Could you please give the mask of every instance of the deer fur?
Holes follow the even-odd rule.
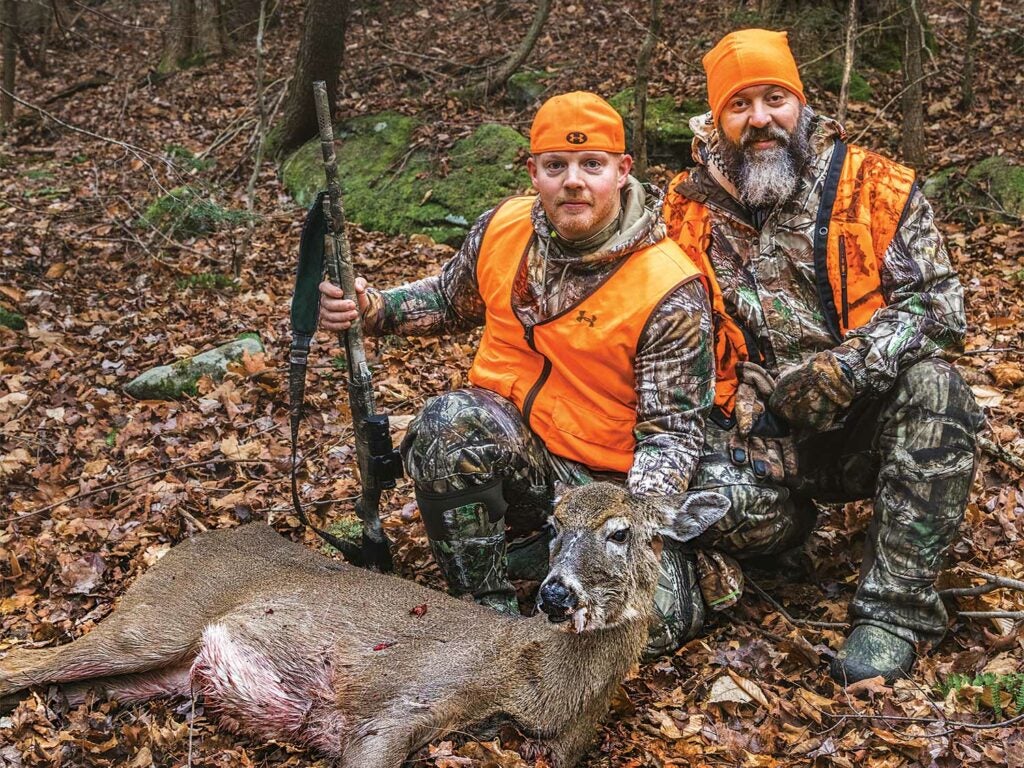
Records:
[[[555,509],[550,573],[543,585],[561,584],[571,593],[572,609],[543,608],[553,616],[509,617],[407,581],[352,567],[290,542],[262,523],[203,534],[177,545],[127,591],[117,608],[90,633],[63,647],[15,651],[0,663],[0,700],[32,687],[57,683],[74,704],[91,688],[124,703],[198,691],[224,727],[263,739],[282,739],[323,751],[344,768],[399,768],[410,753],[447,732],[510,720],[560,767],[574,766],[584,752],[615,690],[644,647],[660,558],[659,514],[646,502],[607,482],[571,490]]]

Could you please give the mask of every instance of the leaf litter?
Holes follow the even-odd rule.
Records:
[[[101,622],[128,585],[180,540],[198,531],[262,519],[310,547],[320,546],[291,513],[284,355],[288,344],[287,303],[302,219],[269,162],[260,174],[255,209],[260,213],[238,286],[220,291],[178,286],[183,276],[225,271],[243,233],[233,228],[174,243],[134,229],[145,199],[196,176],[28,114],[7,138],[0,174],[0,308],[26,318],[25,331],[0,327],[0,651],[68,642]],[[802,622],[842,622],[855,582],[869,509],[862,503],[828,508],[808,548],[813,578],[753,572],[771,601],[751,591],[673,657],[640,667],[624,684],[586,765],[596,766],[1021,766],[1024,735],[1015,707],[1004,682],[1024,672],[1024,630],[1019,619],[954,617],[947,641],[917,664],[913,678],[889,687],[874,679],[844,690],[827,678],[827,665],[843,631]],[[158,153],[171,144],[199,153],[253,114],[255,65],[251,45],[155,84],[137,84],[159,47],[165,9],[116,1],[74,20],[59,68],[48,74],[22,68],[18,93],[47,95],[105,69],[112,83],[53,103],[48,110],[63,121]],[[507,3],[510,18],[495,24],[476,0],[408,13],[393,3],[357,17],[350,27],[338,109],[346,116],[390,109],[429,117],[422,138],[433,140],[439,155],[485,120],[526,128],[530,118],[503,100],[470,107],[449,96],[461,77],[508,48],[508,29],[525,30],[532,10],[527,3]],[[93,699],[71,709],[50,691],[36,691],[0,723],[0,766],[323,766],[319,757],[285,744],[256,744],[217,730],[199,702],[161,701],[129,708]],[[1024,456],[1024,340],[1021,224],[984,215],[970,225],[937,211],[965,288],[969,315],[968,343],[957,363],[987,410],[991,442],[1011,455]],[[1020,52],[1001,37],[1006,6],[983,8],[975,111],[961,115],[947,98],[957,90],[964,29],[961,4],[940,1],[929,7],[941,69],[927,81],[928,134],[937,170],[1001,153],[1021,163]],[[530,61],[549,72],[550,93],[584,86],[608,94],[631,85],[638,33],[646,22],[647,3],[557,5]],[[301,450],[301,495],[322,520],[348,512],[358,491],[336,342],[321,335],[312,361]],[[952,567],[940,579],[943,589],[983,586],[985,573],[1024,580],[1021,471],[984,452]],[[402,429],[427,398],[464,382],[476,336],[437,340],[386,338],[369,343],[379,400]],[[205,379],[195,397],[178,402],[135,402],[120,393],[131,376],[255,329],[268,353],[245,358],[220,384]],[[652,92],[702,98],[700,56],[708,42],[736,24],[716,7],[699,3],[685,14],[667,14],[652,69]],[[452,251],[421,236],[393,237],[352,229],[354,250],[372,284],[385,286],[434,272]],[[407,481],[388,497],[385,523],[404,576],[441,588]],[[436,767],[549,765],[512,733],[497,743],[449,739],[426,747],[414,759]],[[851,126],[861,142],[896,156],[899,138],[898,115],[881,107],[900,92],[899,75],[878,75],[871,104],[853,104]],[[301,26],[301,2],[283,2],[281,23],[267,32],[269,82],[289,76]],[[211,178],[237,203],[251,164],[245,132],[209,154]],[[1024,591],[1001,589],[949,600],[962,610],[1024,612]],[[395,48],[444,57],[468,69],[393,67]],[[830,112],[835,99],[808,80],[812,101]],[[968,681],[941,694],[951,679]]]

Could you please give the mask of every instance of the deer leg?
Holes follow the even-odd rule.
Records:
[[[108,625],[102,624],[88,634],[67,645],[54,648],[15,651],[0,663],[0,696],[11,694],[33,685],[59,684],[166,670],[192,658],[199,637],[171,637],[153,627],[128,628],[116,623]]]
[[[410,750],[411,732],[408,726],[396,721],[372,722],[372,732],[351,742],[344,747],[338,764],[339,768],[401,768]]]
[[[163,696],[185,696],[190,692],[190,663],[186,662],[178,665],[143,673],[94,678],[84,681],[59,684],[60,691],[70,706],[78,706],[85,701],[91,690],[109,699],[113,699],[121,703],[136,703]],[[0,715],[10,713],[20,702],[23,697],[17,693],[7,696],[0,696]]]

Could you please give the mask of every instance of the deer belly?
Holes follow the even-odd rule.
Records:
[[[191,670],[193,690],[204,697],[205,706],[214,713],[224,727],[263,738],[282,739],[336,754],[346,725],[337,707],[331,683],[331,670],[326,661],[298,658],[285,646],[270,646],[236,628],[214,623],[204,631],[199,652]]]

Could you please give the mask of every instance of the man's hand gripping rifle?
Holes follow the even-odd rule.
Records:
[[[325,83],[317,80],[313,87],[327,186],[327,191],[319,195],[307,218],[292,311],[293,341],[291,354],[293,455],[292,496],[300,520],[309,525],[299,503],[294,468],[295,441],[303,396],[305,363],[315,324],[319,297],[316,288],[321,276],[324,260],[331,281],[342,288],[346,296],[356,298],[355,276],[340,192],[332,126]],[[358,548],[310,526],[335,547],[339,548],[350,562],[389,571],[392,567],[390,544],[382,528],[379,509],[382,490],[393,488],[402,474],[401,458],[392,445],[388,416],[376,413],[371,375],[366,358],[361,321],[358,317],[347,330],[338,334],[344,346],[348,371],[348,398],[353,419],[361,492],[355,508],[363,524],[362,547]],[[308,254],[317,250],[318,236],[322,231],[322,258],[319,264]],[[301,390],[296,385],[296,370],[300,365],[302,369]]]

